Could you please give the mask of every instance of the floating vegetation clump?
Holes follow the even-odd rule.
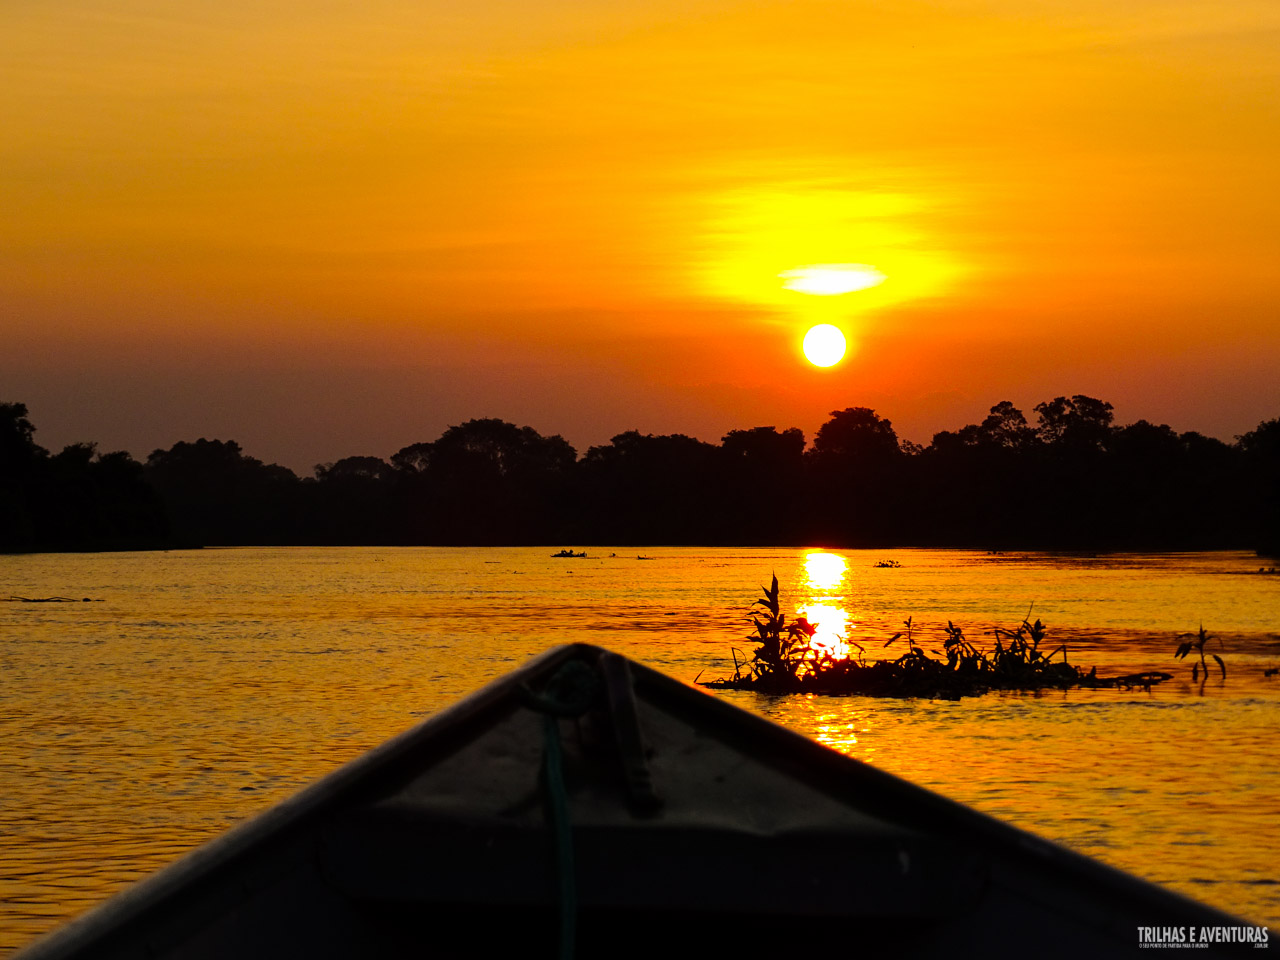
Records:
[[[1069,663],[1065,643],[1045,652],[1047,628],[1039,619],[1030,623],[1030,613],[1014,630],[995,629],[993,651],[980,650],[964,636],[963,630],[948,620],[942,650],[926,651],[915,639],[911,617],[882,646],[882,650],[899,643],[906,650],[894,659],[867,660],[865,647],[848,640],[849,656],[839,657],[810,643],[817,628],[802,616],[788,620],[781,610],[777,576],[752,606],[763,608],[750,616],[755,630],[750,638],[759,644],[749,660],[733,651],[735,670],[731,678],[703,682],[704,686],[720,689],[752,690],[769,693],[813,693],[948,699],[979,695],[992,690],[1033,691],[1051,688],[1091,687],[1146,688],[1172,678],[1171,674],[1155,671],[1115,677],[1098,677],[1096,667],[1087,672]],[[1198,646],[1203,660],[1204,629]]]

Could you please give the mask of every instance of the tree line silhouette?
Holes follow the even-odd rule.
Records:
[[[718,445],[685,436],[624,432],[580,456],[566,440],[498,419],[474,419],[382,458],[357,455],[317,466],[311,478],[248,456],[236,442],[202,439],[156,450],[141,464],[125,452],[98,453],[95,443],[74,444],[53,455],[38,445],[23,403],[0,403],[0,548],[9,551],[119,549],[209,545],[407,545],[632,544],[922,546],[1105,551],[1248,548],[1280,554],[1280,419],[1267,420],[1232,443],[1143,421],[1116,427],[1111,404],[1078,394],[1037,404],[1034,425],[1009,401],[998,402],[982,422],[938,433],[927,447],[899,439],[889,421],[864,406],[833,412],[808,446],[800,429],[765,426],[730,431]]]

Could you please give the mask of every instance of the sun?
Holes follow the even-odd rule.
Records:
[[[830,367],[837,363],[844,357],[846,350],[846,339],[840,329],[830,324],[820,324],[813,327],[806,333],[803,343],[803,351],[807,359],[817,367]]]

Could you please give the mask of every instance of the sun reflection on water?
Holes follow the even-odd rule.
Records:
[[[849,566],[845,558],[837,554],[826,552],[811,552],[804,556],[805,582],[801,585],[808,590],[827,592],[839,590]]]
[[[820,653],[828,653],[839,660],[849,655],[849,647],[845,639],[849,618],[847,613],[840,607],[832,603],[815,603],[811,602],[798,607],[798,612],[817,628],[808,644]]]
[[[840,711],[815,712],[809,725],[813,738],[825,745],[853,757],[860,757],[874,750],[873,746],[860,743],[859,735],[871,733],[869,713],[845,707]]]
[[[797,612],[818,628],[809,643],[814,649],[837,658],[849,656],[849,647],[845,639],[850,620],[845,593],[843,589],[848,569],[847,559],[838,554],[822,551],[813,551],[804,556],[804,576],[800,586],[806,597],[797,607]]]

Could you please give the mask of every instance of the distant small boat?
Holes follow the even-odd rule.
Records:
[[[636,560],[653,560],[654,558],[650,556],[641,555],[637,555]]]
[[[568,549],[564,549],[551,555],[554,558],[586,558],[587,556],[585,551],[576,553]]]
[[[847,757],[715,697],[597,647],[578,645],[553,649],[25,949],[20,960],[318,957],[332,958],[471,957],[599,957],[832,955],[832,946],[869,956],[1021,958],[1132,957],[1144,940],[1191,927],[1250,929],[1243,921],[1081,856]],[[1215,943],[1196,956],[1219,956],[1253,946]]]

